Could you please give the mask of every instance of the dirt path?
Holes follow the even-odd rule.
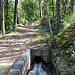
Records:
[[[25,49],[30,48],[38,48],[36,43],[32,43],[37,39],[35,37],[41,34],[35,30],[39,28],[36,26],[21,26],[21,25],[14,31],[18,31],[16,32],[14,32],[6,35],[2,38],[0,40],[0,75],[7,75],[8,72],[11,67],[19,56],[23,53]],[[40,37],[39,39],[41,39]]]

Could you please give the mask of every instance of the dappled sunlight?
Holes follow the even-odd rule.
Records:
[[[6,62],[8,63],[0,63],[0,66],[4,67],[2,66],[8,66],[13,64],[14,63],[10,63]]]
[[[42,35],[38,32],[37,31],[38,27],[36,26],[31,26],[33,27],[29,26],[22,26],[18,25],[20,26],[14,31],[16,32],[12,32],[8,34],[1,38],[0,39],[0,70],[2,73],[6,73],[10,70],[9,69],[20,55],[23,53],[26,48],[39,48],[40,46],[40,45],[36,43],[35,46],[33,43],[37,41],[38,40],[44,39],[43,38],[38,36]],[[1,69],[3,66],[4,70],[2,72]],[[8,67],[7,71],[6,68],[6,67]]]
[[[12,59],[8,60],[4,60],[0,61],[0,75],[6,75],[15,61],[14,59],[10,60]]]

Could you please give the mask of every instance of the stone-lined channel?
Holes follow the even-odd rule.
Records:
[[[32,67],[33,63],[34,65],[34,59],[37,55],[38,56],[42,57],[43,61],[43,68],[47,73],[49,75],[60,75],[56,66],[56,64],[54,60],[53,52],[50,50],[34,49],[26,49],[25,51],[14,64],[7,75],[27,75],[30,69],[31,71]]]

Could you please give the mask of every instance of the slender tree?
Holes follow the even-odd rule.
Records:
[[[1,0],[0,1],[0,12],[1,10]]]
[[[24,19],[24,8],[22,11],[22,16]]]
[[[45,0],[46,7],[47,11],[47,16],[50,29],[50,35],[52,44],[54,40],[53,39],[52,33],[52,29],[50,21],[49,12],[47,4],[47,0]],[[55,75],[58,75],[58,71],[56,67],[56,65],[54,62],[54,60],[53,55],[52,51],[50,50],[48,54],[48,58],[52,57],[50,58],[53,59],[52,61],[52,66],[54,67],[55,71]],[[52,71],[52,68],[50,67],[49,71]],[[49,60],[48,60],[49,64],[51,61]],[[52,75],[52,72],[50,72],[50,75]],[[55,64],[55,65],[53,65],[53,63]],[[52,55],[49,54],[51,54],[52,52]]]
[[[1,0],[0,1],[0,31],[1,29]]]
[[[62,0],[63,8],[64,12],[65,10],[65,0]]]
[[[42,20],[42,0],[39,0],[39,4],[40,12],[40,17]]]
[[[68,0],[61,0],[61,2],[63,6],[62,9],[63,7],[63,15],[66,15],[67,13],[67,4]]]
[[[3,35],[5,35],[5,30],[4,19],[4,0],[1,0],[1,30]]]
[[[50,29],[50,31],[51,43],[53,40],[53,35],[52,37],[53,32],[52,34],[52,29],[50,21],[49,12],[47,5],[47,0],[45,0],[46,7],[47,11],[47,16]]]
[[[9,5],[8,0],[5,0],[6,6],[6,21],[8,18],[8,9]]]
[[[18,8],[17,6],[17,24],[21,23],[19,21],[19,19]]]
[[[61,22],[61,0],[56,0],[56,4],[57,14],[57,26],[58,30],[62,27]]]
[[[67,4],[68,0],[62,0],[63,8],[65,16],[67,12]]]
[[[7,26],[7,22],[9,18],[8,17],[8,13],[9,5],[8,0],[5,0],[6,10],[6,19],[5,28],[5,30]]]
[[[68,0],[65,0],[65,14],[67,14],[67,4]]]
[[[74,5],[74,0],[70,0],[70,14],[73,13]]]
[[[54,1],[52,0],[52,5],[53,15],[54,17]]]
[[[18,4],[18,0],[15,0],[15,6],[14,17],[14,21],[15,25],[14,28],[18,27],[17,26],[17,12]]]

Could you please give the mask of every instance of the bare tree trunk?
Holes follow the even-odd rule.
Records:
[[[67,10],[67,4],[68,0],[62,0],[63,7],[64,13],[64,14],[68,13],[66,12]]]
[[[54,17],[54,4],[53,0],[52,0],[52,5],[53,15]]]
[[[0,1],[0,12],[1,10],[1,0]]]
[[[75,0],[74,1],[74,11],[73,9],[74,12],[72,13],[75,13]]]
[[[18,6],[17,8],[17,24],[20,24],[19,17],[18,10]]]
[[[65,0],[65,14],[67,14],[67,4],[68,0]]]
[[[56,0],[56,4],[57,14],[57,25],[58,31],[61,27],[62,29],[61,20],[61,9],[60,4],[61,6],[61,0]]]
[[[18,0],[15,0],[15,6],[14,17],[14,21],[15,25],[14,28],[18,27],[17,26],[17,12],[18,4]]]
[[[1,0],[0,1],[0,31],[1,29]]]
[[[9,3],[8,5],[8,0],[5,0],[6,8],[6,19],[5,28],[6,30],[7,20],[9,19],[8,16],[8,11],[9,7],[8,9]]]
[[[50,29],[50,31],[51,43],[53,40],[53,35],[52,37],[53,32],[52,34],[52,29],[50,21],[49,12],[47,5],[47,0],[45,0],[46,7],[47,11],[47,16]]]
[[[22,16],[24,19],[24,8],[22,11]]]
[[[4,19],[4,0],[1,0],[1,26],[2,34],[5,35],[5,30]]]
[[[8,9],[9,3],[8,5],[8,0],[6,0],[5,4],[6,2],[6,21],[8,18]]]
[[[65,0],[62,0],[63,7],[64,13],[65,11]]]
[[[70,0],[70,14],[73,13],[74,5],[74,0]]]
[[[67,4],[68,0],[62,0],[63,8],[64,12],[63,13],[65,16],[67,13]]]
[[[25,18],[25,25],[26,23],[26,16]]]
[[[39,0],[39,4],[40,12],[40,17],[42,20],[42,2],[43,1]]]

